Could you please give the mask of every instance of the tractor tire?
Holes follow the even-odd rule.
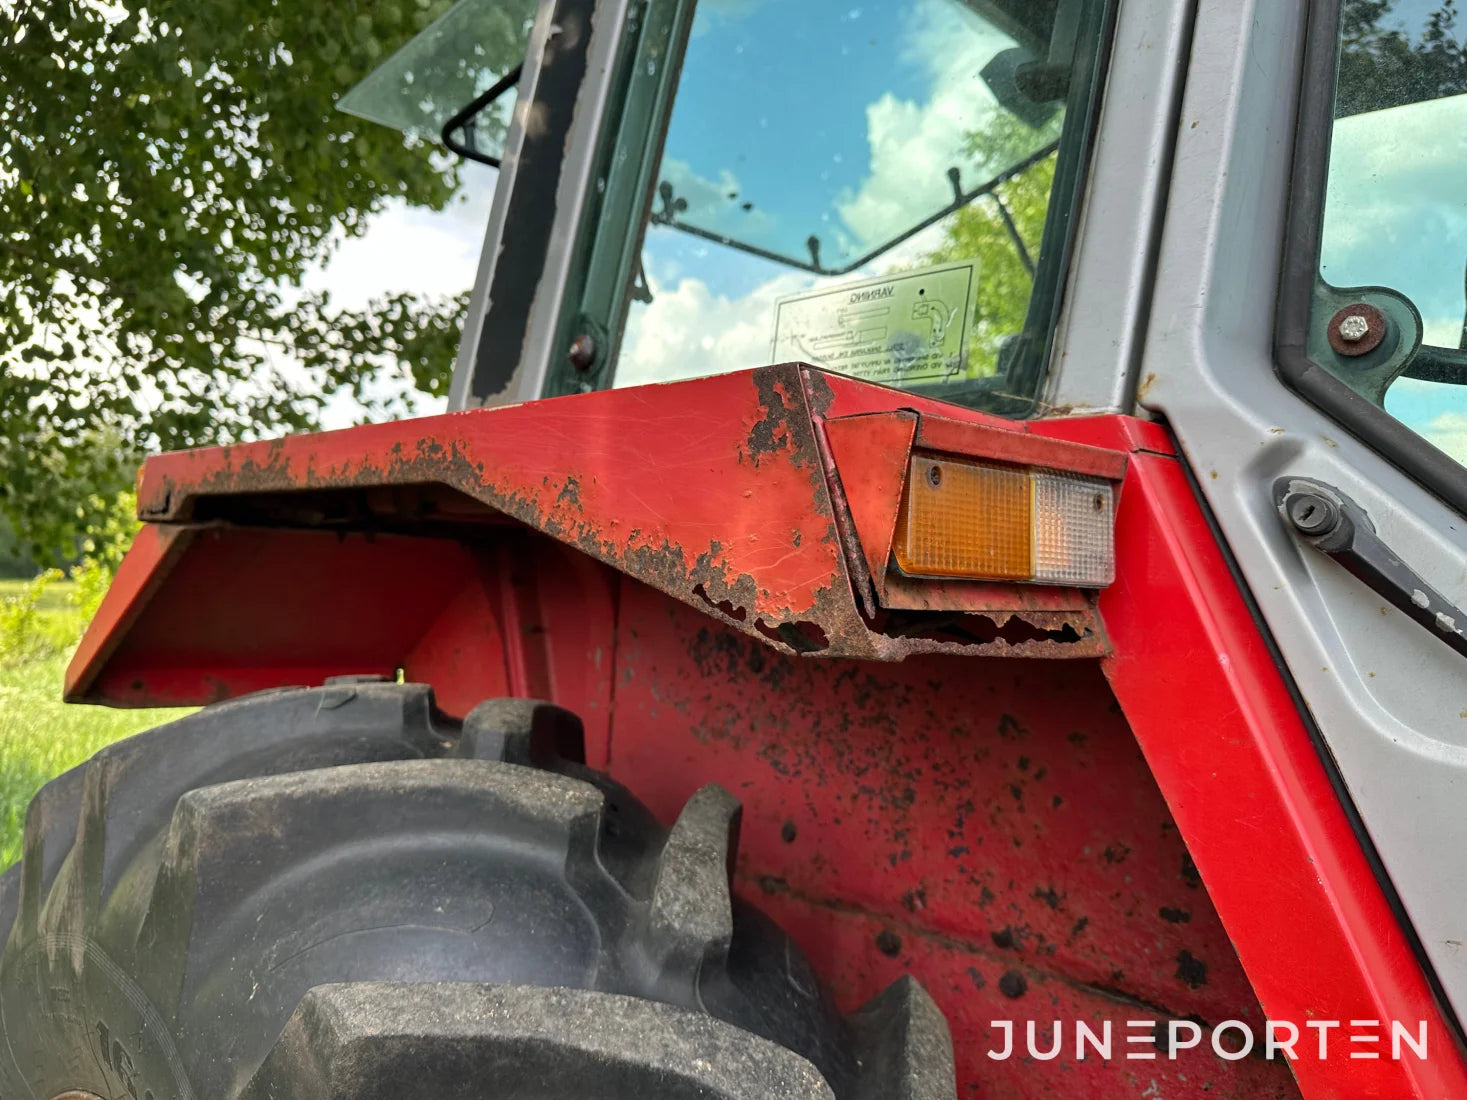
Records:
[[[388,1100],[623,1100],[784,1100],[954,1100],[951,1041],[940,1013],[916,982],[904,978],[855,1014],[842,1019],[798,950],[776,927],[729,891],[739,812],[733,796],[713,785],[695,794],[669,831],[614,780],[584,767],[579,720],[555,707],[515,699],[485,702],[459,724],[437,713],[425,685],[335,682],[323,688],[273,691],[218,705],[108,748],[43,788],[28,808],[23,861],[0,878],[0,1097],[4,1100]]]

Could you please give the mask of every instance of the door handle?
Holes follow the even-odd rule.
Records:
[[[1366,512],[1342,491],[1315,479],[1289,476],[1275,480],[1272,493],[1281,516],[1302,541],[1338,562],[1341,566],[1460,655],[1467,657],[1467,615],[1427,582],[1418,572],[1404,562],[1379,536]]]

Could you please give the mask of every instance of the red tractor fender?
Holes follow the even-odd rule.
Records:
[[[1093,594],[1074,589],[964,582],[913,587],[883,573],[911,447],[1050,465],[1120,479],[1127,463],[1123,423],[1112,418],[1092,426],[1093,446],[1045,436],[1042,426],[1001,420],[790,364],[731,375],[164,455],[148,460],[138,480],[139,514],[148,524],[70,667],[67,698],[124,705],[204,703],[269,686],[344,674],[389,675],[414,663],[414,647],[472,570],[473,550],[503,544],[509,532],[535,531],[695,607],[785,652],[892,661],[923,650],[1089,658],[1107,652]],[[895,612],[955,611],[989,620],[965,641],[918,636],[875,625],[877,607]]]
[[[1012,422],[792,364],[749,372],[156,457],[139,476],[139,513],[147,522],[67,672],[67,699],[126,706],[204,703],[268,687],[363,674],[427,680],[452,714],[493,693],[549,697],[586,715],[590,763],[613,764],[611,709],[629,637],[616,615],[626,576],[786,655],[892,662],[917,654],[1098,660],[1266,1014],[1276,1020],[1427,1021],[1434,1044],[1428,1060],[1313,1058],[1310,1031],[1291,1069],[1310,1096],[1467,1097],[1467,1077],[1450,1028],[1335,788],[1288,681],[1162,426],[1118,415]],[[1118,481],[1116,583],[1099,592],[967,581],[917,584],[884,572],[899,500],[912,448],[1078,470]]]

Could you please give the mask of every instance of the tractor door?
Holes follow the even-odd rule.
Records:
[[[1324,1],[1307,5],[1241,0],[1199,8],[1142,365],[1141,406],[1169,420],[1314,727],[1321,755],[1336,766],[1340,797],[1358,814],[1358,830],[1452,1005],[1467,1007],[1467,867],[1459,857],[1467,841],[1462,795],[1467,786],[1467,568],[1467,352],[1462,351],[1467,228],[1462,182],[1467,169],[1467,55],[1452,3]],[[1303,88],[1299,103],[1280,86]],[[1267,850],[1267,836],[1246,840]]]

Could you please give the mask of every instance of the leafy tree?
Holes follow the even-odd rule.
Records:
[[[1341,49],[1336,114],[1341,117],[1467,92],[1467,52],[1458,40],[1456,0],[1447,0],[1429,14],[1416,41],[1403,27],[1387,25],[1395,13],[1395,0],[1346,0],[1341,13]]]
[[[969,344],[968,374],[979,377],[995,373],[1002,340],[1022,330],[1034,281],[1024,257],[1037,258],[1054,175],[1055,159],[1050,155],[999,185],[989,196],[981,197],[947,219],[945,241],[924,260],[929,263],[977,260],[978,275]],[[995,174],[1022,161],[1058,137],[1060,123],[1057,118],[1036,131],[1007,113],[995,113],[984,130],[969,135],[968,148],[981,177]],[[1024,252],[1014,243],[1014,231],[1024,243]]]
[[[71,556],[97,505],[127,486],[135,454],[312,428],[331,394],[349,389],[365,400],[373,379],[405,375],[428,394],[445,393],[464,299],[430,300],[399,293],[360,311],[339,310],[323,294],[300,291],[302,276],[393,199],[441,209],[455,191],[458,167],[389,129],[338,113],[334,100],[449,6],[449,0],[156,0],[145,7],[136,0],[0,0],[0,499],[0,511],[38,561]],[[505,71],[522,55],[526,1],[485,5],[475,29],[480,57],[456,63]],[[466,102],[475,73],[428,73]],[[414,100],[429,115],[442,108],[425,94]],[[278,366],[283,355],[303,364],[304,372]]]

